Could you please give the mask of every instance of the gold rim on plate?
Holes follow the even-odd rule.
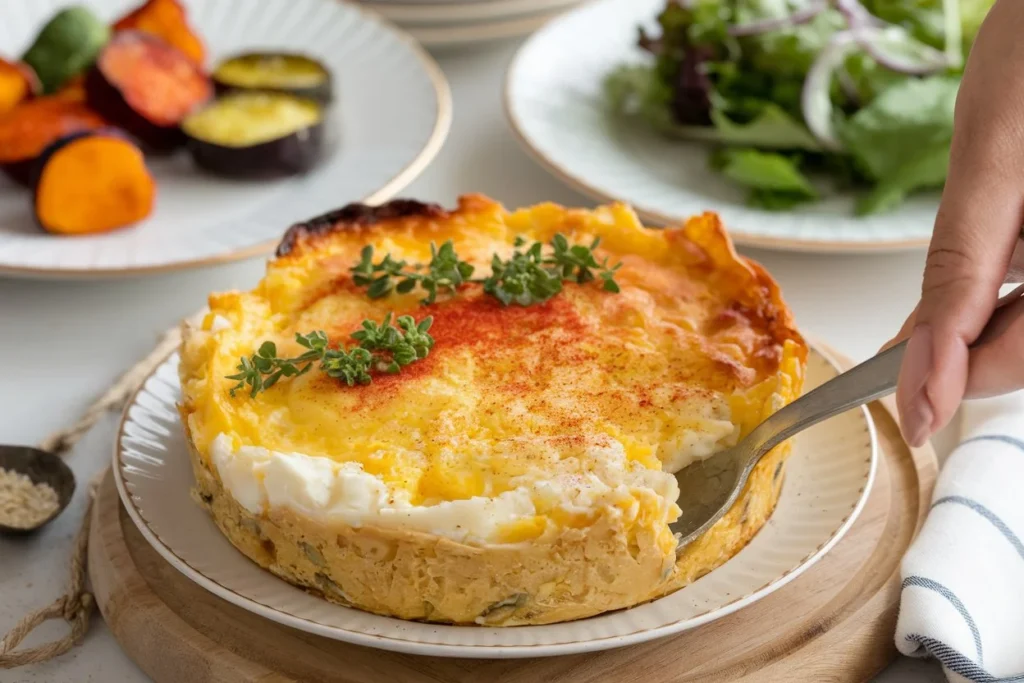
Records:
[[[426,26],[448,27],[506,20],[526,15],[568,9],[571,5],[579,4],[583,0],[486,0],[482,2],[443,2],[417,3],[364,0],[362,6],[394,22],[406,22]]]
[[[509,39],[525,35],[539,29],[565,12],[567,7],[558,8],[514,18],[446,26],[410,25],[404,26],[404,30],[423,45],[430,47],[443,47],[478,43],[495,40]]]

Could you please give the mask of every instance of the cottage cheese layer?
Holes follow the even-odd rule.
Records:
[[[737,429],[729,420],[703,419],[703,431],[686,433],[665,467],[671,471],[650,470],[638,462],[629,460],[622,444],[605,437],[583,448],[579,457],[562,457],[555,443],[513,444],[501,459],[515,459],[531,449],[536,460],[532,468],[509,481],[509,489],[492,496],[476,495],[465,499],[428,501],[414,505],[410,491],[390,486],[356,462],[269,450],[258,446],[233,447],[230,436],[218,434],[211,446],[211,460],[226,489],[248,511],[258,516],[276,508],[287,508],[325,525],[397,527],[434,534],[469,543],[514,543],[556,533],[559,521],[579,523],[603,514],[612,516],[624,526],[632,525],[645,505],[656,521],[667,524],[678,518],[678,487],[672,471],[718,450],[721,444],[733,442]]]

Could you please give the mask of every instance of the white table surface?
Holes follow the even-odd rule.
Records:
[[[108,282],[55,282],[0,280],[0,443],[35,443],[54,430],[73,422],[87,404],[126,368],[149,352],[160,332],[203,305],[208,291],[253,286],[263,271],[261,259],[202,270]],[[454,98],[454,122],[450,137],[434,164],[401,195],[450,204],[460,192],[483,192],[513,207],[545,200],[580,206],[594,203],[561,184],[524,155],[506,126],[501,107],[502,76],[516,44],[504,43],[482,50],[442,53],[437,56],[450,81]],[[865,256],[824,256],[751,251],[778,278],[803,330],[857,359],[866,358],[896,332],[919,292],[923,253]],[[73,505],[44,532],[30,539],[0,539],[0,636],[26,612],[51,602],[64,588],[69,545],[81,518],[86,482],[110,460],[115,419],[111,416],[92,431],[68,458],[80,483]],[[50,663],[0,672],[0,683],[135,683],[149,680],[122,652],[97,614],[83,644]],[[901,658],[877,678],[878,683],[930,683],[944,680],[938,665]],[[64,623],[50,623],[29,640],[29,644],[64,634]],[[339,206],[352,198],[339,195]]]

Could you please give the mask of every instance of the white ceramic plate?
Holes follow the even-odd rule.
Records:
[[[891,213],[863,218],[853,216],[851,196],[838,196],[791,212],[771,212],[746,207],[743,192],[708,169],[706,144],[669,140],[634,121],[616,120],[608,114],[602,92],[604,76],[621,64],[646,60],[635,44],[638,25],[650,26],[666,0],[595,0],[555,19],[532,36],[520,50],[509,69],[505,89],[507,115],[522,144],[547,169],[576,188],[602,201],[619,200],[629,203],[648,221],[666,225],[709,209],[721,214],[736,243],[773,248],[810,251],[888,251],[921,247],[928,243],[937,206],[937,194],[915,196]]]
[[[197,171],[185,152],[149,163],[159,186],[155,213],[137,226],[96,236],[62,237],[45,234],[33,224],[30,192],[0,179],[0,274],[52,277],[104,276],[176,269],[249,257],[269,252],[289,224],[354,201],[379,202],[392,197],[416,177],[439,151],[451,122],[451,101],[448,86],[436,64],[410,37],[352,4],[329,0],[186,0],[191,22],[207,45],[210,63],[244,50],[288,50],[304,52],[321,60],[331,69],[339,96],[328,121],[338,139],[326,160],[306,176],[276,181],[230,181]],[[20,54],[39,28],[66,0],[3,3],[0,9],[0,45],[6,54]],[[142,0],[94,0],[88,4],[103,18],[111,21]]]
[[[533,32],[563,12],[563,7],[558,9],[535,12],[509,18],[445,25],[403,24],[403,28],[422,45],[433,48],[451,47],[490,43],[494,41],[516,38]]]
[[[563,10],[571,5],[578,4],[581,0],[486,0],[474,2],[416,2],[406,3],[387,0],[363,0],[363,5],[384,17],[408,27],[415,25],[455,26],[477,22],[506,20],[535,13]]]
[[[175,405],[179,398],[176,355],[160,366],[129,403],[119,432],[114,457],[115,480],[126,509],[145,537],[168,562],[209,591],[248,610],[294,628],[361,645],[416,654],[484,658],[533,657],[607,649],[641,642],[689,629],[730,614],[781,587],[815,563],[845,533],[861,509],[874,476],[876,445],[873,426],[865,409],[851,411],[801,434],[788,464],[782,494],[772,518],[748,546],[721,567],[671,595],[634,608],[563,624],[501,628],[452,626],[402,621],[332,604],[288,584],[248,560],[223,537],[209,516],[189,498],[193,480],[187,447]],[[808,389],[838,374],[834,366],[817,352],[811,354],[807,375]]]

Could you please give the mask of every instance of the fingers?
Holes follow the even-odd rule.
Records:
[[[1004,37],[989,35],[987,44],[972,52],[958,99],[949,171],[928,256],[920,304],[911,326],[908,348],[899,379],[897,398],[905,438],[913,445],[920,445],[950,420],[965,395],[969,367],[968,345],[974,342],[992,313],[1024,220],[1024,131],[1020,124],[1024,110],[1024,98],[1013,92],[993,99],[988,80],[1005,72]],[[985,23],[989,34],[1001,28]]]
[[[998,309],[983,337],[970,352],[969,375],[966,391],[967,398],[978,398],[997,395],[1024,388],[1024,298],[1019,295],[1012,303]]]
[[[897,396],[905,438],[913,445],[920,445],[949,421],[963,398],[968,376],[968,347],[978,336],[994,308],[1000,285],[1007,270],[1016,231],[1005,227],[1020,225],[1022,199],[1015,188],[995,182],[984,188],[966,182],[945,195],[927,262],[921,300],[913,324],[906,356],[900,375]]]

